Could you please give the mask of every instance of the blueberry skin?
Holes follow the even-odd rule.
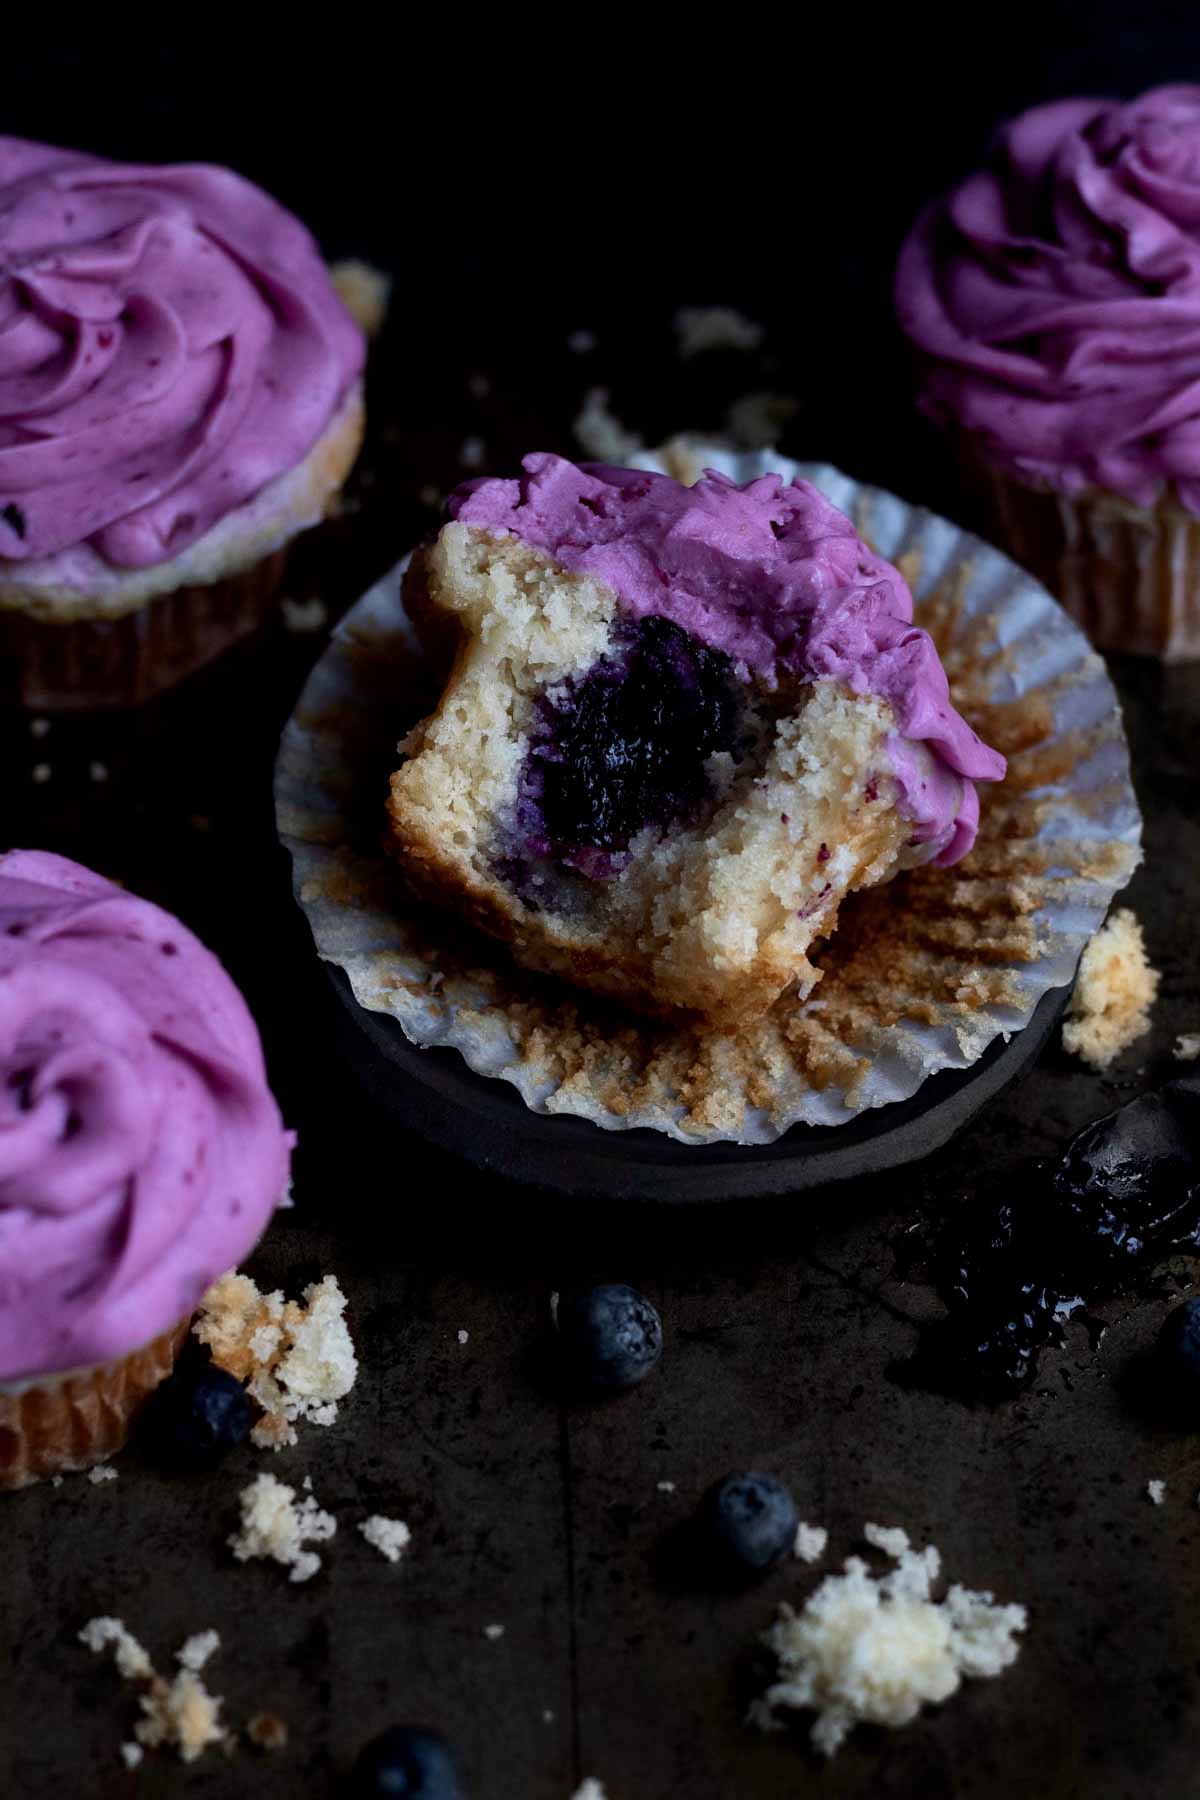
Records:
[[[1200,1400],[1200,1299],[1192,1298],[1175,1307],[1164,1321],[1159,1340],[1159,1354],[1165,1373],[1193,1399]]]
[[[599,1393],[614,1393],[629,1389],[641,1381],[658,1362],[664,1341],[659,1313],[645,1297],[626,1284],[606,1284],[584,1292],[564,1294],[558,1305],[557,1322],[561,1351],[570,1378],[575,1384]]]
[[[242,1382],[213,1364],[182,1365],[155,1395],[150,1418],[161,1446],[172,1460],[186,1465],[209,1465],[246,1440],[251,1424],[250,1406]]]
[[[754,1472],[730,1475],[708,1492],[702,1507],[701,1518],[706,1547],[714,1550],[726,1571],[747,1575],[762,1575],[793,1550],[800,1518],[790,1490],[774,1476]]]
[[[446,1741],[437,1731],[393,1725],[364,1746],[355,1763],[348,1791],[353,1800],[375,1800],[379,1797],[403,1797],[407,1800],[467,1800],[454,1758]]]

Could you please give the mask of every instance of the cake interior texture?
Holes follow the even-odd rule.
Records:
[[[517,539],[451,522],[410,566],[406,597],[417,620],[456,619],[459,645],[440,706],[405,741],[406,760],[391,781],[392,842],[412,887],[509,942],[519,960],[668,1016],[681,1009],[736,1022],[766,1010],[786,987],[807,993],[818,978],[806,952],[833,927],[844,894],[887,878],[911,852],[912,827],[897,806],[898,789],[886,748],[896,723],[889,703],[830,682],[784,676],[772,686],[665,618],[629,619],[607,582],[572,571]]]

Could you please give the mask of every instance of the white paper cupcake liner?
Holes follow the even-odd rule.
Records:
[[[826,976],[806,1003],[782,999],[765,1019],[729,1038],[702,1027],[636,1019],[600,999],[516,969],[500,948],[408,900],[382,848],[385,797],[397,741],[429,705],[418,649],[400,599],[401,564],[347,614],[311,675],[284,733],[276,771],[277,823],[293,859],[295,891],[322,957],[344,970],[358,1004],[394,1018],[414,1045],[453,1047],[480,1074],[510,1081],[534,1111],[580,1115],[609,1130],[651,1126],[685,1142],[769,1143],[795,1124],[838,1125],[863,1109],[909,1099],[936,1070],[969,1067],[997,1037],[1023,1029],[1046,991],[1070,984],[1082,949],[1140,859],[1140,823],[1117,698],[1100,658],[1046,591],[999,552],[942,519],[830,468],[678,441],[644,463],[687,479],[716,466],[743,482],[771,470],[811,480],[850,517],[879,553],[903,566],[917,597],[917,617],[936,637],[959,705],[983,735],[1010,755],[1010,778],[997,789],[982,789],[983,821],[977,850],[953,870],[920,870],[848,901],[822,961]]]

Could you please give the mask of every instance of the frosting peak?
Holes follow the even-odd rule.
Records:
[[[201,165],[129,165],[0,136],[0,562],[48,556],[87,542],[112,565],[140,568],[173,558],[233,509],[301,461],[327,426],[363,363],[363,338],[333,288],[318,249],[302,224],[266,194],[229,170]]]
[[[1129,103],[1084,99],[1054,102],[1025,113],[1002,132],[989,164],[924,214],[901,252],[895,287],[898,318],[923,359],[923,403],[934,416],[977,436],[990,459],[1017,476],[1073,493],[1097,485],[1146,506],[1173,482],[1184,506],[1200,512],[1200,86],[1162,86]]]
[[[138,1347],[190,1313],[205,1288],[249,1251],[284,1191],[291,1145],[266,1084],[258,1033],[241,997],[215,957],[170,915],[61,857],[20,850],[0,857],[0,1381],[104,1362]]]
[[[565,567],[604,580],[633,617],[662,616],[772,684],[784,673],[841,681],[854,692],[876,694],[891,704],[904,745],[893,761],[918,842],[939,841],[938,861],[953,862],[973,843],[979,808],[972,781],[1001,779],[1005,760],[981,741],[952,706],[946,676],[929,635],[913,624],[913,599],[899,571],[869,550],[846,517],[806,481],[767,474],[742,487],[713,470],[690,488],[660,474],[569,461],[541,453],[525,457],[521,478],[468,481],[448,501],[450,515],[465,524],[511,534],[551,555]],[[911,749],[923,743],[925,758]]]

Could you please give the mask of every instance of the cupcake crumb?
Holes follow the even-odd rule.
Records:
[[[277,1715],[269,1712],[263,1712],[254,1715],[246,1724],[245,1734],[249,1741],[259,1748],[269,1753],[283,1749],[287,1745],[289,1733],[286,1722]]]
[[[599,1781],[592,1777],[587,1777],[573,1795],[571,1800],[607,1800],[605,1789]]]
[[[501,1623],[494,1622],[484,1626],[483,1635],[490,1641],[497,1641],[505,1635],[505,1626]]]
[[[89,763],[88,772],[90,781],[97,784],[107,782],[109,775],[108,766],[97,760],[93,760]]]
[[[146,1650],[118,1618],[103,1615],[88,1621],[78,1634],[81,1642],[96,1655],[112,1648],[117,1669],[123,1680],[144,1684],[138,1702],[143,1716],[133,1730],[135,1741],[123,1743],[118,1751],[127,1769],[139,1766],[146,1748],[171,1747],[184,1762],[193,1762],[208,1746],[225,1743],[228,1735],[220,1723],[221,1698],[208,1693],[198,1673],[219,1646],[219,1635],[210,1629],[191,1636],[176,1655],[181,1667],[170,1682],[156,1673]]]
[[[673,1494],[676,1490],[676,1484],[673,1480],[663,1479],[656,1482],[656,1491],[665,1494]]]
[[[482,468],[486,459],[486,446],[483,439],[477,436],[470,436],[460,445],[459,460],[461,465],[470,470],[477,470]]]
[[[330,267],[330,274],[335,290],[355,321],[368,337],[378,336],[386,320],[392,289],[392,279],[388,274],[362,259],[351,258],[339,261]]]
[[[760,347],[765,335],[764,328],[730,306],[719,305],[703,307],[683,307],[676,312],[673,323],[677,338],[680,358],[687,359],[706,351],[722,349],[751,352]]]
[[[443,497],[441,490],[432,484],[424,484],[419,491],[418,498],[423,506],[432,509],[438,509],[441,505]]]
[[[31,736],[37,740],[44,739],[49,733],[51,729],[51,722],[47,717],[39,717],[30,718],[29,727]]]
[[[1200,1059],[1200,1032],[1180,1034],[1177,1036],[1172,1054],[1175,1061],[1188,1062]]]
[[[1150,1028],[1150,1011],[1157,994],[1160,978],[1146,954],[1142,929],[1131,909],[1117,909],[1086,946],[1081,959],[1067,1022],[1063,1026],[1063,1047],[1099,1071],[1107,1068],[1120,1053],[1142,1037]]]
[[[304,601],[296,601],[285,597],[281,602],[281,612],[285,628],[290,633],[299,635],[317,633],[328,623],[328,610],[324,602],[317,596]]]
[[[335,1277],[330,1275],[304,1289],[301,1302],[285,1301],[282,1292],[262,1293],[251,1278],[233,1271],[219,1279],[202,1298],[194,1333],[209,1349],[215,1363],[246,1384],[248,1393],[263,1413],[251,1431],[252,1442],[261,1448],[279,1449],[297,1442],[295,1422],[302,1419],[319,1426],[330,1426],[338,1417],[338,1403],[351,1390],[357,1375],[357,1360],[344,1316],[346,1301]]]
[[[103,1463],[94,1466],[87,1471],[87,1479],[90,1484],[97,1485],[118,1479],[119,1472],[117,1468],[109,1464]]]
[[[622,425],[609,408],[609,390],[595,387],[588,392],[572,428],[576,439],[589,456],[599,461],[620,465],[637,456],[645,447],[642,438]]]
[[[367,1542],[391,1563],[397,1563],[411,1540],[411,1531],[405,1522],[380,1515],[374,1515],[359,1524],[358,1529]]]
[[[321,1557],[305,1545],[330,1540],[336,1533],[336,1519],[321,1509],[311,1493],[297,1504],[296,1490],[269,1473],[261,1473],[240,1492],[241,1529],[230,1535],[227,1541],[237,1560],[272,1560],[289,1569],[289,1580],[296,1583],[308,1581],[321,1567]]]
[[[736,444],[748,449],[769,449],[777,446],[784,427],[797,411],[797,404],[791,397],[771,392],[753,392],[742,396],[731,405],[726,418],[727,430]]]
[[[816,1563],[824,1556],[828,1541],[828,1533],[826,1529],[801,1522],[797,1529],[793,1553],[796,1558],[808,1564]]]
[[[45,784],[51,779],[52,773],[51,765],[45,762],[41,762],[33,766],[31,773],[31,778],[34,784],[39,785]]]
[[[457,1341],[459,1345],[466,1345],[469,1340],[469,1333],[465,1328],[460,1328],[457,1332]]]
[[[1163,1505],[1166,1489],[1166,1484],[1164,1480],[1158,1479],[1149,1479],[1146,1488],[1147,1497],[1153,1505],[1158,1506]]]

